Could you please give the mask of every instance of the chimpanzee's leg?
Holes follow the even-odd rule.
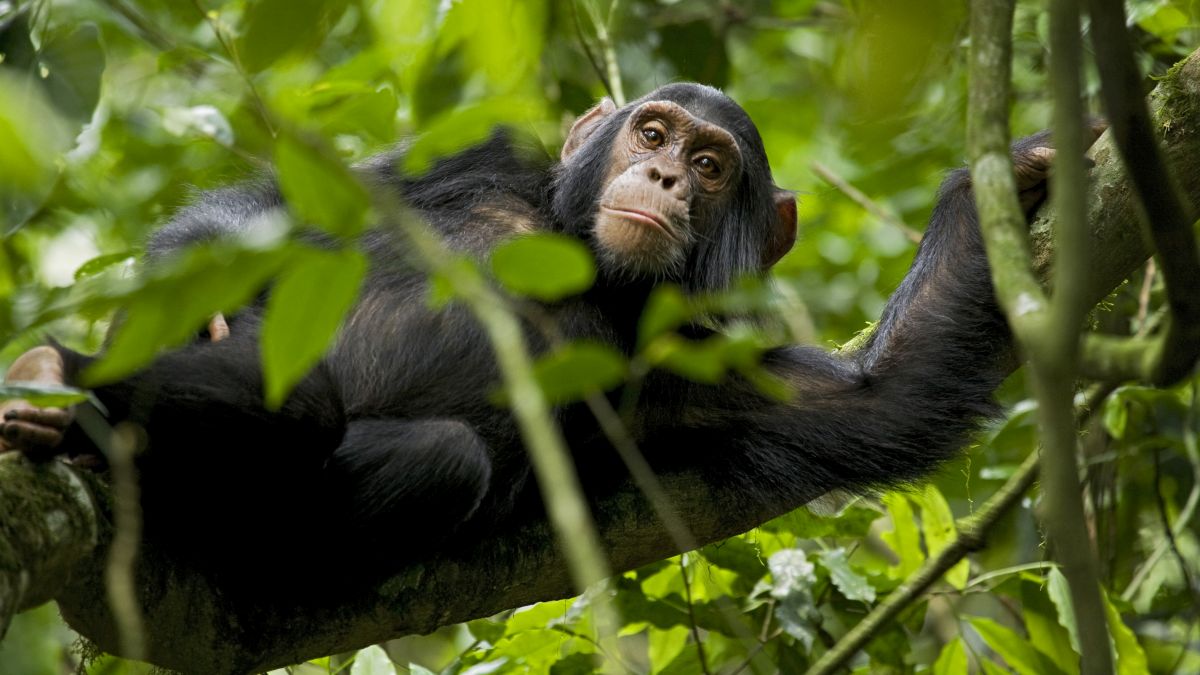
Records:
[[[342,443],[328,460],[325,471],[326,485],[334,502],[331,515],[359,537],[364,536],[394,562],[399,559],[388,550],[423,548],[432,542],[443,540],[475,512],[487,491],[492,471],[492,463],[485,443],[471,426],[456,419],[360,419],[349,423]]]

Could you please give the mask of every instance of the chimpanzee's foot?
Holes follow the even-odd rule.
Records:
[[[51,458],[62,441],[64,433],[73,419],[73,412],[69,409],[55,408],[37,408],[22,400],[11,400],[0,403],[0,452],[20,451],[36,459]],[[25,352],[13,362],[4,381],[9,384],[39,384],[64,385],[63,362],[61,355],[51,347],[41,346]]]

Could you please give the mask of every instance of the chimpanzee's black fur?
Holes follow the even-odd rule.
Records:
[[[147,532],[151,542],[183,547],[196,560],[243,554],[274,574],[295,558],[377,556],[387,566],[439,546],[461,544],[536,513],[540,504],[513,416],[488,398],[500,381],[487,336],[465,308],[434,309],[426,306],[426,279],[398,262],[398,238],[383,225],[363,238],[374,264],[362,296],[331,351],[276,413],[264,410],[257,342],[261,303],[242,310],[233,320],[231,337],[218,343],[199,342],[163,356],[138,375],[95,391],[115,421],[127,418],[146,427],[150,446],[140,462]],[[797,390],[793,401],[777,403],[737,376],[713,387],[658,373],[646,381],[632,429],[641,449],[661,471],[683,464],[699,468],[713,482],[737,485],[748,502],[809,498],[826,490],[895,484],[922,476],[960,447],[979,419],[991,411],[990,395],[1003,375],[1008,336],[992,292],[967,175],[959,170],[947,179],[910,273],[891,299],[870,343],[855,354],[836,357],[814,347],[790,346],[768,352],[764,363]],[[399,196],[457,248],[483,255],[512,231],[479,222],[477,209],[491,206],[532,217],[539,229],[564,232],[587,241],[615,137],[636,101],[609,117],[565,166],[525,160],[503,135],[441,161],[420,179],[398,177],[393,152],[361,167],[366,180]],[[738,275],[758,273],[775,214],[771,175],[758,131],[741,108],[712,88],[676,83],[641,100],[669,100],[734,134],[744,158],[743,178],[729,209],[700,237],[678,282],[690,291],[721,289]],[[191,242],[233,233],[282,203],[277,189],[265,182],[207,192],[152,238],[148,254],[159,258]],[[629,352],[650,282],[622,280],[602,272],[596,287],[578,299],[545,308],[568,336],[593,338]],[[589,468],[581,477],[593,493],[616,481],[610,450],[588,415],[560,410],[571,449]],[[70,381],[91,358],[63,349]],[[537,331],[528,332],[534,350],[547,347]],[[340,545],[328,536],[336,532],[355,532]]]

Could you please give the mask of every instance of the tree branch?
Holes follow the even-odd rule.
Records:
[[[528,603],[565,597],[575,591],[549,524],[539,522],[516,532],[495,534],[466,553],[443,555],[401,571],[377,589],[340,598],[338,606],[317,606],[302,592],[284,605],[265,605],[257,598],[230,595],[162,555],[147,541],[138,570],[137,592],[147,630],[145,646],[151,661],[183,672],[242,673],[263,670],[483,616]],[[103,649],[119,652],[120,644],[103,585],[105,545],[92,548],[94,527],[100,527],[99,541],[108,542],[103,506],[98,511],[77,491],[72,469],[56,464],[35,468],[20,458],[1,458],[0,463],[0,509],[6,514],[0,534],[0,614],[56,595],[67,622]],[[1103,139],[1095,151],[1094,183],[1089,200],[1089,244],[1095,258],[1086,281],[1087,299],[1098,302],[1143,262],[1150,253],[1140,234],[1131,184],[1125,180],[1112,146]],[[1200,88],[1200,54],[1194,54],[1161,83],[1154,99],[1156,124],[1169,165],[1191,204],[1200,204]],[[731,488],[705,484],[694,474],[685,472],[661,475],[662,488],[700,545],[735,535],[799,506],[801,501],[781,499],[770,507],[748,512]],[[645,497],[630,485],[595,505],[595,518],[613,570],[628,570],[679,552]],[[1053,219],[1049,214],[1034,223],[1032,252],[1035,269],[1044,274],[1052,254],[1049,232]],[[28,585],[17,584],[21,569],[30,574]],[[50,527],[65,519],[67,528]]]

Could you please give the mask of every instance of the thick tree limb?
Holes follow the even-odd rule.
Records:
[[[470,555],[440,557],[403,571],[378,589],[355,597],[340,597],[337,606],[316,606],[303,588],[289,606],[266,606],[254,598],[231,596],[147,547],[137,575],[150,661],[184,672],[235,673],[258,671],[495,613],[504,609],[573,594],[570,578],[548,525],[542,523],[513,534],[482,541]],[[60,465],[33,467],[22,459],[4,458],[0,464],[0,617],[54,595],[69,623],[105,650],[119,651],[120,643],[104,590],[105,546],[93,546],[94,527],[101,527],[99,542],[108,541],[103,510],[94,509],[76,488],[72,470]],[[1086,282],[1089,298],[1100,300],[1148,257],[1149,249],[1140,234],[1131,188],[1110,145],[1103,140],[1097,149],[1090,213],[1093,266]],[[1192,204],[1200,204],[1200,55],[1194,54],[1160,84],[1154,102],[1158,130],[1178,182]],[[648,501],[631,486],[599,503],[595,516],[614,570],[629,569],[677,553],[671,537],[658,522]],[[736,535],[801,504],[784,500],[757,511],[738,510],[731,490],[703,484],[694,474],[662,475],[663,489],[701,544]],[[1035,265],[1044,273],[1051,259],[1048,216],[1034,224]]]

